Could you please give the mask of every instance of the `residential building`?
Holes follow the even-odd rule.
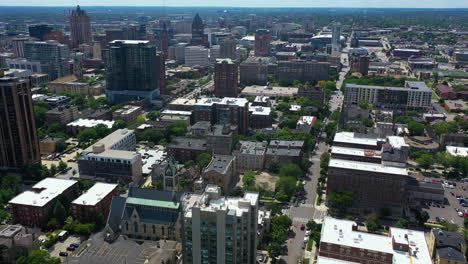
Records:
[[[19,169],[26,165],[28,165],[40,163],[39,142],[37,135],[31,93],[30,81],[26,79],[22,79],[11,77],[5,77],[0,69],[0,169]]]
[[[240,83],[244,85],[266,85],[268,81],[268,74],[272,74],[276,72],[276,68],[277,66],[275,57],[249,57],[240,64]]]
[[[243,173],[247,171],[260,170],[264,168],[265,159],[265,155],[267,148],[267,142],[242,141],[239,141],[238,145],[233,153],[236,157],[237,166],[236,166],[239,173]]]
[[[212,128],[211,122],[207,121],[201,121],[197,122],[193,125],[190,128],[191,134],[197,136],[206,136],[211,130],[211,126]]]
[[[298,88],[297,97],[303,97],[307,98],[312,101],[318,103],[316,104],[322,105],[324,102],[325,98],[324,87],[323,87],[316,85],[315,86],[309,85],[303,85]]]
[[[300,164],[303,150],[304,148],[304,141],[294,141],[276,140],[272,140],[269,144],[268,148],[265,154],[265,163],[264,168],[271,168],[274,166],[285,166],[289,164]]]
[[[81,81],[74,75],[68,75],[54,80],[48,83],[48,88],[55,93],[63,93],[61,92],[70,93],[76,93],[86,95],[97,96],[103,94],[105,90],[104,85],[98,83],[98,84],[91,85],[85,81]]]
[[[142,157],[136,150],[136,136],[134,130],[119,129],[100,140],[91,146],[82,151],[82,155],[78,160],[78,167],[81,177],[85,177],[88,176],[94,178],[103,179],[109,181],[119,181],[128,182],[132,181],[137,184],[141,181],[142,175]]]
[[[162,159],[155,162],[152,166],[152,170],[151,174],[152,180],[152,185],[156,187],[158,183],[161,183],[163,187],[163,190],[170,191],[177,191],[179,187],[179,174],[176,161],[173,157],[167,155]]]
[[[214,155],[211,161],[203,171],[202,177],[205,184],[212,184],[220,186],[224,194],[228,194],[234,187],[239,180],[237,171],[236,166],[235,156],[227,155]]]
[[[201,46],[187,46],[184,51],[185,59],[185,65],[190,66],[200,66],[205,67],[209,65],[210,65],[209,56],[209,51],[208,49]]]
[[[19,223],[28,227],[42,227],[46,226],[47,221],[50,220],[50,214],[59,196],[62,196],[70,200],[74,199],[78,196],[79,192],[78,182],[73,180],[67,180],[55,178],[46,178],[33,186],[31,190],[25,191],[13,198],[8,203],[11,209],[12,219],[13,223]]]
[[[449,99],[451,100],[456,99],[457,95],[455,91],[450,87],[446,85],[441,84],[436,86],[436,91],[437,95],[438,95],[444,99]]]
[[[268,128],[272,127],[273,119],[271,115],[271,109],[270,107],[258,106],[251,106],[249,107],[250,117],[250,127],[257,129]]]
[[[296,127],[296,131],[300,132],[301,133],[310,133],[312,128],[317,120],[318,119],[314,116],[300,116],[298,121],[297,122]]]
[[[287,87],[271,86],[268,82],[267,85],[263,86],[258,85],[246,86],[241,92],[241,96],[262,96],[275,98],[276,97],[297,97],[299,88],[291,87]]]
[[[25,42],[27,42],[31,40],[30,38],[13,38],[12,40],[13,52],[16,57],[21,58],[25,58],[24,47]]]
[[[66,138],[60,137],[47,137],[41,140],[40,140],[39,144],[40,154],[43,155],[48,155],[53,153],[57,150],[56,149],[57,144],[65,144]]]
[[[183,137],[177,137],[169,143],[166,148],[168,155],[174,157],[179,163],[184,163],[190,160],[196,160],[197,156],[203,153],[207,153],[208,151],[207,143],[206,139],[187,138]]]
[[[370,62],[370,57],[366,55],[360,56],[350,56],[350,66],[351,70],[354,70],[360,73],[364,76],[368,75]]]
[[[278,61],[277,74],[277,78],[280,80],[287,80],[291,82],[298,79],[301,83],[310,82],[316,82],[324,80],[328,80],[329,76],[330,67],[330,63],[326,62],[311,61],[299,60],[292,60],[290,61]]]
[[[252,264],[256,263],[257,231],[257,224],[259,201],[259,193],[246,192],[243,197],[222,197],[220,187],[213,185],[207,185],[203,194],[188,194],[183,197],[183,248],[182,253],[184,263],[191,263],[195,264],[208,263],[239,263]]]
[[[468,103],[462,100],[445,100],[444,103],[444,107],[447,111],[452,112],[461,112],[467,110],[468,110]]]
[[[227,58],[225,59],[217,59],[214,70],[214,95],[219,98],[228,97],[238,97],[238,89],[237,85],[238,77],[238,64],[231,59]]]
[[[181,198],[182,193],[171,191],[165,191],[147,188],[140,188],[130,187],[127,197],[114,197],[112,203],[106,227],[104,231],[106,234],[106,240],[111,241],[121,234],[132,239],[157,240],[180,240],[181,225],[179,220],[182,209]]]
[[[421,231],[412,230],[390,227],[388,234],[373,233],[367,232],[360,227],[353,221],[337,219],[326,216],[321,231],[321,237],[318,256],[318,264],[339,263],[347,264],[356,263],[378,263],[383,264],[402,263],[425,264],[432,263],[425,237],[425,233]]]
[[[416,58],[410,57],[408,60],[408,65],[412,71],[425,70],[432,70],[438,68],[438,64],[436,61],[429,58]]]
[[[450,146],[446,146],[446,151],[452,155],[454,156],[461,157],[467,157],[468,155],[468,148],[466,147]]]
[[[466,244],[462,234],[461,233],[442,230],[438,228],[433,228],[430,233],[428,241],[429,251],[436,264],[462,264],[466,263],[465,253],[466,251]]]
[[[78,220],[83,223],[93,222],[98,221],[102,221],[104,224],[108,217],[113,197],[119,196],[119,189],[117,184],[102,183],[98,182],[76,199],[70,203],[71,213],[73,218]]]
[[[233,149],[238,135],[238,131],[237,126],[229,124],[216,124],[218,125],[213,125],[206,135],[207,144],[208,148],[208,151],[214,154],[231,155]]]
[[[160,96],[161,81],[162,79],[161,74],[163,74],[156,50],[156,47],[148,41],[132,40],[117,40],[110,42],[107,54],[107,79],[106,81],[107,85],[106,94],[110,102],[114,104],[139,99],[145,99],[152,102]]]
[[[63,125],[67,125],[68,123],[72,122],[80,117],[80,114],[77,107],[73,105],[67,105],[65,106],[60,106],[47,111],[45,115],[46,121],[49,125],[56,123]]]
[[[393,56],[396,57],[405,58],[409,58],[413,56],[415,57],[419,57],[423,55],[422,54],[421,50],[417,49],[394,49],[393,52]]]
[[[128,125],[132,124],[136,122],[139,115],[141,115],[143,110],[141,106],[127,105],[126,105],[121,108],[118,109],[113,112],[113,119],[116,120],[121,120],[125,121]]]
[[[5,264],[14,263],[18,258],[23,257],[25,253],[29,254],[33,250],[39,249],[39,246],[37,242],[37,235],[34,230],[28,229],[21,225],[4,225],[0,233],[0,239],[2,247],[2,252],[0,253],[0,257]]]
[[[115,121],[104,120],[92,119],[82,119],[80,118],[66,125],[67,132],[75,136],[79,134],[82,131],[88,128],[93,128],[98,125],[101,124],[107,126],[110,130],[115,122]]]
[[[24,44],[24,49],[25,57],[28,61],[35,62],[39,62],[41,66],[41,73],[48,73],[50,80],[54,80],[61,77],[66,76],[70,74],[70,68],[69,63],[70,55],[68,46],[65,45],[53,40],[49,40],[47,41],[29,41]]]
[[[237,58],[236,49],[237,42],[235,39],[229,38],[225,38],[220,41],[220,57],[223,58],[229,58],[233,60],[234,60]]]
[[[222,98],[203,98],[196,102],[194,108],[194,122],[203,121],[208,121],[214,124],[230,124],[237,125],[239,134],[246,135],[248,131],[249,113],[249,109],[248,100],[244,98],[237,98],[226,97]]]
[[[73,47],[77,47],[81,44],[88,44],[92,42],[91,25],[90,19],[86,12],[87,11],[82,10],[78,4],[76,10],[72,10],[69,18],[70,26],[71,36],[73,43]]]
[[[335,57],[339,57],[341,53],[341,24],[339,23],[335,23],[334,25],[333,23],[332,29],[331,52],[331,56]]]
[[[270,50],[271,40],[272,37],[269,31],[269,30],[264,29],[260,29],[256,31],[255,38],[255,44],[254,48],[255,56],[266,57],[270,54]]]
[[[346,84],[344,102],[350,104],[357,104],[358,102],[363,100],[377,108],[386,109],[405,109],[426,108],[431,106],[431,102],[432,90],[426,86],[425,82],[406,81],[404,87],[396,87],[376,86],[368,85]]]

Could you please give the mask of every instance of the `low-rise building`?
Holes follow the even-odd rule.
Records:
[[[56,149],[57,144],[61,143],[65,144],[66,139],[61,137],[48,137],[41,140],[40,140],[39,144],[40,154],[43,155],[48,155],[53,153],[57,150]]]
[[[121,234],[133,239],[157,240],[162,239],[173,240],[180,241],[180,234],[181,226],[179,218],[182,209],[181,202],[181,197],[182,193],[171,191],[165,191],[147,188],[135,188],[133,187],[129,189],[128,197],[114,197],[112,203],[109,216],[105,230],[106,236],[106,240],[111,241],[115,239]]]
[[[272,126],[273,120],[272,116],[271,115],[271,108],[269,107],[257,106],[249,107],[250,117],[250,127],[257,129],[268,128]]]
[[[237,139],[238,134],[237,130],[237,126],[228,124],[220,124],[218,125],[213,125],[208,133],[206,137],[208,149],[210,153],[216,154],[227,155],[231,155],[235,142]]]
[[[467,157],[468,155],[468,148],[466,147],[450,146],[446,146],[446,151],[450,154],[454,156],[463,157]]]
[[[87,176],[100,179],[104,179],[110,181],[122,181],[126,182],[131,181],[135,183],[140,183],[142,176],[142,156],[136,151],[136,136],[134,130],[119,129],[82,151],[82,155],[78,160],[78,168],[81,176],[86,177]]]
[[[465,253],[466,251],[466,243],[461,233],[455,232],[447,231],[436,228],[433,228],[430,233],[429,239],[428,240],[429,250],[433,259],[435,260],[435,264],[462,264],[466,263]]]
[[[79,93],[77,94],[96,96],[104,93],[105,89],[104,85],[101,84],[91,85],[87,82],[81,81],[74,75],[67,76],[56,79],[48,84],[48,88],[55,93],[63,93],[61,92],[70,93]]]
[[[202,153],[208,153],[207,141],[208,140],[204,139],[189,138],[181,137],[176,138],[167,145],[166,148],[168,155],[172,156],[179,162],[184,163],[190,160],[195,160],[198,155]]]
[[[80,222],[85,223],[98,221],[102,221],[103,225],[106,220],[107,220],[111,204],[112,198],[119,195],[119,190],[117,184],[100,183],[98,182],[71,203],[71,214],[73,215],[74,219],[78,219]]]
[[[450,87],[446,85],[442,84],[436,86],[436,92],[441,98],[445,99],[449,99],[451,100],[456,99],[457,95],[455,91]]]
[[[297,97],[305,97],[312,101],[317,103],[320,105],[324,103],[325,97],[324,91],[324,87],[318,86],[319,85],[312,86],[308,86],[304,85],[298,88]]]
[[[240,95],[243,96],[255,96],[278,97],[296,97],[298,93],[299,88],[291,87],[286,87],[272,86],[268,84],[266,86],[262,86],[258,85],[247,86],[241,91]]]
[[[221,187],[224,194],[228,194],[236,184],[238,181],[238,174],[236,168],[235,156],[227,155],[214,155],[211,161],[208,165],[203,171],[202,177],[205,184],[212,184],[217,185]]]
[[[19,223],[28,227],[45,227],[50,215],[49,215],[54,206],[57,199],[60,196],[66,197],[67,199],[72,200],[78,196],[79,192],[78,182],[73,180],[68,180],[53,178],[46,178],[33,186],[31,190],[24,191],[9,201],[9,206],[11,209],[12,219],[13,223]]]
[[[191,126],[190,130],[192,135],[199,136],[206,136],[211,130],[211,122],[207,121],[200,121]]]
[[[247,171],[254,170],[262,170],[264,167],[265,159],[265,155],[267,147],[267,142],[242,141],[239,141],[238,146],[233,154],[237,157],[236,158],[238,172],[242,173]]]
[[[315,123],[317,119],[315,116],[300,116],[298,121],[297,122],[296,126],[296,130],[301,133],[310,133],[311,130]]]
[[[460,112],[468,110],[468,103],[462,100],[445,100],[444,103],[444,107],[447,111],[452,112]]]
[[[115,122],[115,121],[102,120],[88,119],[81,119],[82,118],[79,119],[67,124],[66,128],[68,132],[75,136],[79,134],[82,131],[88,128],[93,128],[101,123],[109,128],[113,128],[112,127]]]
[[[424,232],[420,231],[390,227],[389,234],[370,233],[363,230],[353,221],[336,219],[331,217],[326,217],[322,226],[318,260],[317,264],[322,264],[341,263],[345,264],[358,263],[371,263],[390,264],[394,263],[417,264],[427,264],[432,263]]]
[[[113,116],[114,120],[122,120],[126,122],[127,124],[131,124],[135,123],[138,117],[142,112],[142,106],[126,105],[121,108],[116,110],[113,112]]]
[[[65,125],[81,117],[77,107],[73,105],[69,105],[65,106],[60,106],[50,110],[46,112],[45,119],[46,117],[46,122],[50,125],[56,123],[63,125]]]
[[[0,253],[0,257],[5,264],[10,263],[15,263],[15,260],[22,256],[27,255],[30,251],[39,249],[39,245],[36,233],[29,233],[32,231],[20,225],[5,225],[7,226],[2,226],[2,230],[0,232],[0,243],[2,250]]]
[[[302,151],[304,147],[304,141],[297,141],[275,140],[271,140],[265,155],[265,168],[271,168],[276,165],[281,167],[290,164],[299,164],[301,160],[302,155]]]

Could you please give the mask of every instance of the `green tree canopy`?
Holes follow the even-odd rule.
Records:
[[[127,123],[123,120],[116,120],[113,125],[112,128],[112,130],[123,129],[127,127]]]
[[[203,170],[211,161],[213,156],[211,154],[207,153],[200,153],[196,158],[196,163],[200,170]]]
[[[408,130],[409,130],[411,135],[414,136],[422,136],[424,135],[425,125],[421,123],[414,121],[410,121],[408,124]]]
[[[148,119],[154,121],[158,119],[161,113],[158,111],[152,111],[148,113],[147,116]]]
[[[300,165],[294,164],[289,164],[280,168],[279,177],[292,177],[293,179],[297,179],[303,176],[303,172],[299,166]]]
[[[24,256],[19,258],[16,263],[19,264],[60,264],[61,262],[60,258],[51,257],[49,253],[50,252],[48,252],[44,250],[33,250],[27,255],[29,256]]]
[[[432,155],[428,154],[423,154],[419,158],[415,159],[419,166],[426,170],[432,166],[435,162],[435,161]]]
[[[338,190],[340,191],[331,192],[328,197],[328,201],[331,207],[333,207],[337,209],[339,214],[341,214],[345,213],[347,208],[352,206],[354,201],[354,193],[348,190]]]

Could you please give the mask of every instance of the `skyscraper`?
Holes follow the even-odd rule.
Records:
[[[45,37],[45,36],[51,32],[52,32],[53,28],[51,26],[45,25],[32,25],[34,26],[29,26],[28,31],[29,29],[29,35],[42,41],[46,40]]]
[[[70,22],[71,34],[72,39],[73,47],[77,47],[81,44],[86,43],[91,43],[92,39],[91,28],[91,24],[90,19],[86,12],[80,8],[79,4],[76,9],[77,10],[73,10],[69,18]]]
[[[167,27],[165,22],[163,22],[163,30],[161,34],[160,43],[161,52],[163,53],[164,58],[167,58],[168,54],[169,39]]]
[[[237,85],[238,77],[238,65],[232,60],[228,58],[223,59],[216,59],[214,81],[215,86],[214,93],[216,97],[238,97],[238,89]]]
[[[161,69],[158,73],[159,64],[156,49],[157,48],[148,41],[140,40],[116,40],[109,43],[109,48],[106,52],[107,87],[106,94],[111,103],[118,103],[138,99],[146,99],[149,101],[155,100],[160,95]]]
[[[5,77],[3,70],[0,70],[0,169],[19,169],[25,165],[40,163],[39,145],[37,135],[32,102],[30,82],[29,80],[12,77]]]
[[[191,44],[194,45],[203,45],[205,41],[204,29],[204,25],[203,22],[198,13],[197,13],[193,20],[192,25],[192,35]]]
[[[220,40],[220,56],[221,58],[225,58],[236,59],[236,45],[237,43],[235,39],[227,38]]]
[[[215,185],[207,185],[204,194],[192,194],[182,197],[183,209],[183,259],[184,263],[200,264],[203,263],[237,263],[252,264],[256,263],[258,204],[259,197],[258,193],[246,192],[243,197],[223,197],[221,194],[221,188]]]
[[[31,41],[25,43],[24,48],[25,57],[28,61],[35,62],[40,62],[43,73],[49,74],[49,79],[53,80],[70,74],[70,68],[69,63],[70,55],[68,46],[53,40],[47,41]]]
[[[332,47],[332,51],[331,55],[335,57],[338,56],[340,56],[341,44],[341,39],[340,41],[341,35],[341,24],[339,23],[334,23],[332,29],[332,41],[331,43]]]
[[[264,56],[268,56],[270,52],[270,49],[271,35],[269,31],[265,29],[260,29],[256,31],[255,38],[255,56],[259,56],[263,57]]]

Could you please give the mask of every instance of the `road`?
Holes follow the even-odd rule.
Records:
[[[320,223],[327,214],[327,209],[325,205],[316,206],[316,200],[317,196],[316,191],[319,175],[320,177],[320,157],[322,153],[328,151],[328,147],[323,140],[316,146],[310,160],[312,164],[307,173],[306,183],[304,187],[306,192],[305,203],[300,202],[298,206],[292,205],[287,209],[283,210],[283,213],[289,216],[293,221],[293,228],[294,236],[287,240],[287,254],[280,258],[286,263],[298,263],[302,258],[304,254],[303,244],[305,231],[300,230],[301,225],[306,223],[312,219]],[[339,74],[339,79],[337,82],[337,88],[340,88],[349,69],[348,64],[348,56],[347,51],[349,48],[349,42],[348,45],[343,51],[341,58],[342,64],[345,66]],[[339,91],[332,96],[329,103],[330,110],[333,111],[342,106],[343,100],[343,94]]]

